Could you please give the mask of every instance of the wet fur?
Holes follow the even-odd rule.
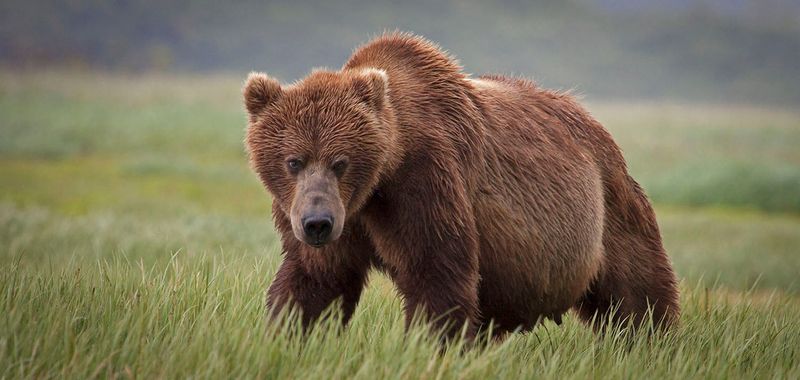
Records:
[[[317,71],[298,83],[283,88],[266,76],[251,77],[244,89],[250,119],[247,142],[253,167],[273,196],[273,216],[283,241],[284,261],[268,291],[267,304],[273,314],[292,304],[300,309],[306,326],[338,298],[346,321],[351,317],[372,267],[388,273],[404,299],[408,323],[420,311],[453,334],[466,323],[470,335],[493,320],[498,336],[515,329],[530,330],[543,318],[561,319],[562,314],[573,308],[583,320],[601,325],[615,308],[614,322],[640,322],[650,306],[655,320],[667,326],[675,322],[679,313],[676,279],[663,246],[651,205],[637,183],[628,174],[622,154],[606,130],[568,95],[542,89],[527,80],[499,76],[467,77],[455,61],[425,39],[406,34],[386,34],[359,48],[339,72]],[[288,216],[296,187],[283,168],[284,153],[292,150],[314,151],[321,163],[339,151],[358,159],[338,184],[347,219],[340,239],[320,248],[313,248],[296,239]]]

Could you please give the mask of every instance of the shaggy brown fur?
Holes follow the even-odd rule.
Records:
[[[274,198],[273,215],[282,239],[285,258],[268,293],[267,304],[274,313],[291,304],[300,309],[306,326],[335,300],[340,299],[346,322],[357,303],[370,268],[382,269],[392,278],[404,299],[408,323],[418,311],[455,333],[465,323],[470,334],[494,320],[498,336],[515,329],[530,330],[544,317],[560,321],[561,315],[573,307],[582,319],[600,324],[616,309],[614,323],[629,320],[639,324],[650,306],[656,320],[671,325],[679,314],[676,280],[661,241],[653,210],[642,190],[628,174],[622,154],[606,130],[569,96],[539,88],[529,81],[498,76],[471,78],[463,73],[457,63],[429,41],[407,34],[388,34],[359,48],[340,71],[315,71],[300,82],[285,86],[262,74],[252,74],[245,87],[245,103],[251,119],[246,142],[254,169]]]

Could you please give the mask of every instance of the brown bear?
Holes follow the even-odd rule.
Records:
[[[562,314],[571,309],[594,327],[627,321],[638,323],[651,316],[660,326],[674,323],[679,314],[677,283],[649,201],[637,183],[629,176],[622,154],[608,132],[568,95],[539,88],[528,80],[493,75],[474,78],[464,73],[458,63],[428,40],[410,34],[396,33],[382,35],[358,49],[340,71],[317,70],[298,82],[283,86],[265,74],[251,73],[243,90],[249,123],[246,141],[252,167],[273,197],[272,214],[282,240],[284,259],[267,293],[267,305],[273,317],[288,305],[299,310],[306,327],[337,299],[346,323],[354,311],[371,267],[383,271],[393,280],[404,300],[407,325],[418,312],[452,335],[465,326],[470,336],[492,323],[498,336],[517,329],[529,330],[546,317],[560,323]]]

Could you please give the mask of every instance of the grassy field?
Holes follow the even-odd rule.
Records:
[[[239,100],[240,78],[229,76],[143,76],[0,72],[0,371],[0,377],[137,378],[169,377],[424,378],[641,378],[645,377],[800,378],[800,148],[800,113],[751,107],[644,104],[590,104],[589,109],[609,128],[625,152],[634,175],[654,199],[666,246],[681,277],[683,314],[680,326],[663,336],[623,339],[614,335],[598,338],[570,315],[561,327],[548,323],[529,334],[518,334],[505,341],[466,350],[455,344],[443,352],[422,328],[404,334],[400,300],[387,279],[375,273],[350,325],[344,331],[326,323],[304,340],[284,334],[264,334],[262,295],[280,262],[279,247],[269,216],[269,198],[248,168],[242,146],[245,118]]]

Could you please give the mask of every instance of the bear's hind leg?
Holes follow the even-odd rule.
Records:
[[[677,322],[680,311],[676,279],[670,262],[663,248],[659,234],[652,211],[647,204],[646,212],[636,216],[652,218],[649,224],[641,225],[622,222],[617,214],[607,215],[603,241],[605,251],[603,264],[600,272],[576,306],[577,314],[597,331],[608,324],[620,326],[629,323],[638,328],[652,316],[653,324],[659,327],[667,327]]]

